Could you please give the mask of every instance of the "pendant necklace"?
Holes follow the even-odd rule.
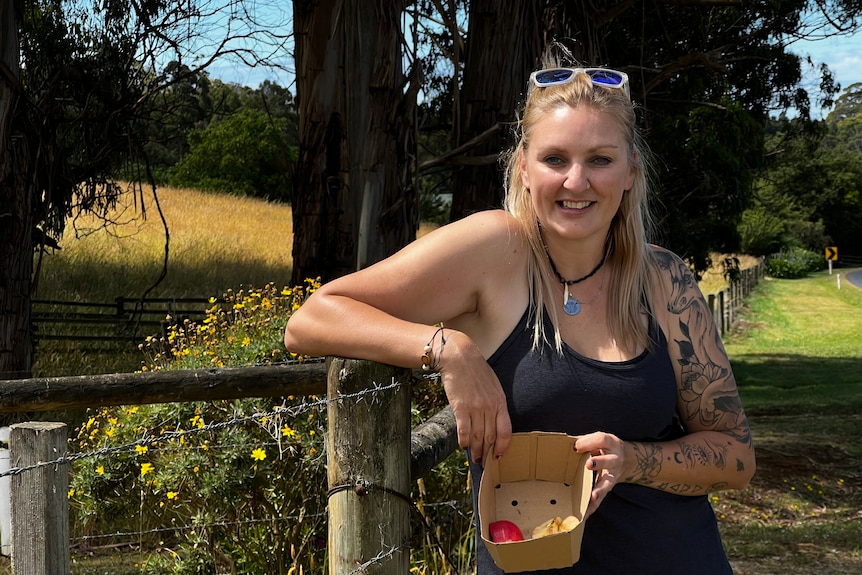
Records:
[[[595,268],[588,274],[580,278],[573,280],[567,280],[560,275],[546,247],[546,253],[552,270],[563,286],[565,294],[565,299],[563,307],[563,311],[568,315],[573,316],[577,315],[580,311],[582,304],[590,304],[597,300],[603,290],[604,278],[604,272],[602,275],[602,279],[599,290],[591,300],[582,302],[575,298],[569,289],[569,286],[582,282],[596,274],[602,267],[605,262],[606,254],[602,256],[602,258]]]

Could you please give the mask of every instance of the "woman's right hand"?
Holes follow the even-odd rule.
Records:
[[[510,442],[512,430],[505,395],[497,377],[473,341],[465,333],[446,329],[446,343],[438,359],[438,365],[444,389],[456,420],[458,441],[461,448],[469,448],[474,462],[484,465],[488,457],[499,457],[504,454]]]

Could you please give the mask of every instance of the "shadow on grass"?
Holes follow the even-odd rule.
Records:
[[[732,364],[743,402],[749,416],[761,415],[852,414],[862,411],[862,358],[814,357],[792,354],[775,355],[745,355],[732,357]]]
[[[214,251],[205,260],[190,262],[177,255],[171,256],[166,277],[149,293],[148,297],[218,297],[228,289],[236,290],[243,286],[261,287],[272,281],[280,287],[289,285],[292,271],[290,261],[278,266],[270,264],[264,259]],[[40,280],[37,299],[52,299],[94,301],[113,301],[115,297],[139,298],[155,283],[161,273],[161,261],[150,264],[131,262],[119,266],[114,262],[83,261],[57,269],[55,274],[51,268]]]

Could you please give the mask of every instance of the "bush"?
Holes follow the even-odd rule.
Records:
[[[789,249],[769,256],[766,261],[766,270],[767,274],[775,278],[790,279],[796,279],[805,277],[810,273],[823,269],[825,266],[825,258],[819,254],[800,248],[791,248]]]
[[[326,473],[323,440],[326,424],[322,405],[315,397],[297,398],[290,396],[278,399],[245,399],[106,408],[90,412],[71,442],[70,448],[94,455],[75,465],[69,492],[75,536],[128,531],[143,548],[153,549],[139,567],[143,574],[203,575],[219,572],[258,574],[293,572],[320,572],[325,564],[326,508]],[[281,336],[287,316],[320,284],[309,279],[307,288],[278,289],[271,286],[226,294],[224,303],[213,302],[202,325],[187,323],[171,328],[165,339],[150,338],[141,347],[149,359],[145,370],[175,369],[268,363],[287,359]]]
[[[275,201],[288,201],[290,184],[286,176],[291,172],[298,156],[298,148],[287,146],[283,135],[287,123],[282,119],[271,120],[263,112],[255,110],[243,110],[203,130],[191,131],[188,136],[189,152],[171,171],[171,186],[257,197]]]

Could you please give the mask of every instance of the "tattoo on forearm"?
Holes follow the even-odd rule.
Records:
[[[726,466],[726,458],[728,447],[712,441],[707,441],[695,443],[682,442],[679,456],[675,459],[686,466],[686,468],[691,469],[698,465],[703,466],[713,466],[723,470]]]
[[[644,443],[631,443],[635,454],[636,465],[631,475],[624,480],[625,482],[636,483],[643,485],[653,485],[661,470],[662,460],[662,448],[656,444]]]

